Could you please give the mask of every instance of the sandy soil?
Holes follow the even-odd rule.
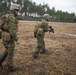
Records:
[[[19,25],[19,30],[18,34],[19,40],[19,45],[16,45],[15,50],[14,61],[14,65],[17,69],[16,71],[8,74],[7,69],[7,62],[6,64],[7,59],[3,64],[3,68],[1,69],[0,67],[0,75],[76,75],[76,37],[63,34],[59,34],[61,33],[65,33],[76,34],[76,24],[69,24],[59,23],[61,24],[57,23],[49,23],[50,26],[51,24],[55,31],[54,35],[53,33],[51,33],[47,32],[45,36],[45,40],[44,38],[46,45],[46,47],[48,51],[46,54],[39,54],[39,55],[38,59],[33,59],[32,56],[34,52],[37,42],[33,35],[34,27],[36,24],[36,22],[20,22]],[[1,40],[0,41],[0,56],[4,51],[4,47]]]

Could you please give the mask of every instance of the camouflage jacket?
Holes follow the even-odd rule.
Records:
[[[47,33],[50,29],[49,28],[48,22],[46,20],[42,20],[40,24],[39,22],[35,27],[34,32],[34,36],[37,35],[38,29],[38,28],[42,28],[43,29],[43,33],[42,36],[44,36],[46,31]]]
[[[16,32],[17,34],[18,28],[18,22],[15,16],[13,15],[15,14],[10,13],[7,18],[7,23],[6,21],[7,25],[7,29],[11,36],[11,37],[17,41],[18,40],[17,36]],[[3,22],[3,20],[0,21]]]
[[[18,40],[17,36],[16,32],[17,34],[18,28],[18,22],[15,16],[13,15],[15,14],[10,14],[8,18],[8,30],[9,32],[12,37],[13,38],[17,41]]]
[[[41,29],[42,27],[44,32],[48,32],[49,30],[49,26],[47,21],[46,20],[42,20],[40,25]]]

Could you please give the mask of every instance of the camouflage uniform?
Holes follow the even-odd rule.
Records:
[[[16,20],[17,21],[13,14],[10,14],[8,18],[9,19],[8,28],[8,32],[9,32],[11,36],[11,40],[10,41],[6,41],[5,42],[4,37],[2,37],[4,46],[5,46],[5,50],[6,49],[3,55],[4,56],[7,52],[8,54],[7,65],[9,66],[13,66],[13,59],[14,53],[15,41],[14,43],[15,39],[17,41],[18,40],[17,37],[16,33],[18,28],[17,24]],[[3,36],[4,34],[4,33],[7,31],[3,31]]]
[[[42,50],[42,52],[40,53],[45,53],[47,51],[45,47],[44,36],[45,36],[45,32],[46,32],[50,31],[49,24],[48,26],[48,21],[47,20],[43,18],[40,24],[38,24],[37,29],[34,30],[34,36],[36,37],[37,41],[37,46],[35,50],[35,52],[33,56],[33,57],[37,58],[39,51]],[[38,34],[37,31],[38,33],[38,28],[41,28],[43,30],[41,35]],[[36,27],[35,26],[35,28],[36,28]]]
[[[4,30],[2,31],[2,40],[3,40],[3,44],[4,44],[5,50],[4,54],[0,57],[0,59],[2,59],[2,60],[0,60],[0,66],[4,61],[7,56],[7,65],[9,70],[9,69],[13,67],[13,56],[14,56],[15,41],[18,41],[18,37],[17,37],[17,34],[16,34],[18,30],[18,22],[12,10],[9,15],[9,13],[7,18],[7,26],[8,27],[7,30]],[[10,36],[10,40],[9,41],[5,40],[5,35],[6,35],[6,33],[9,33]],[[4,59],[2,59],[3,57]],[[6,57],[5,56],[6,56]],[[4,58],[5,57],[5,58]]]

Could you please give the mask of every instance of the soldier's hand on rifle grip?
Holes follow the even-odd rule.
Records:
[[[49,32],[53,32],[54,34],[54,28],[53,30],[52,26],[49,26],[50,29]]]

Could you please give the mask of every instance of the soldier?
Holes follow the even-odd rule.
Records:
[[[43,17],[42,21],[40,22],[42,23],[37,24],[35,27],[34,32],[34,36],[37,40],[37,46],[35,50],[35,53],[33,55],[34,58],[37,58],[40,50],[42,50],[41,54],[42,53],[44,53],[44,55],[47,51],[45,47],[44,36],[45,36],[45,32],[49,32],[47,31],[55,33],[54,32],[54,31],[51,25],[49,28],[48,22],[50,18],[51,18],[49,14],[44,14]]]
[[[18,16],[19,6],[18,4],[12,4],[10,7],[10,13],[2,16],[1,20],[2,24],[0,28],[1,28],[2,32],[2,36],[3,44],[5,48],[5,51],[1,57],[0,55],[0,66],[2,66],[2,64],[4,61],[7,56],[7,63],[8,71],[10,72],[15,70],[15,68],[13,66],[13,58],[14,54],[15,40],[17,43],[18,39],[17,35],[18,27],[18,21],[16,17]]]

